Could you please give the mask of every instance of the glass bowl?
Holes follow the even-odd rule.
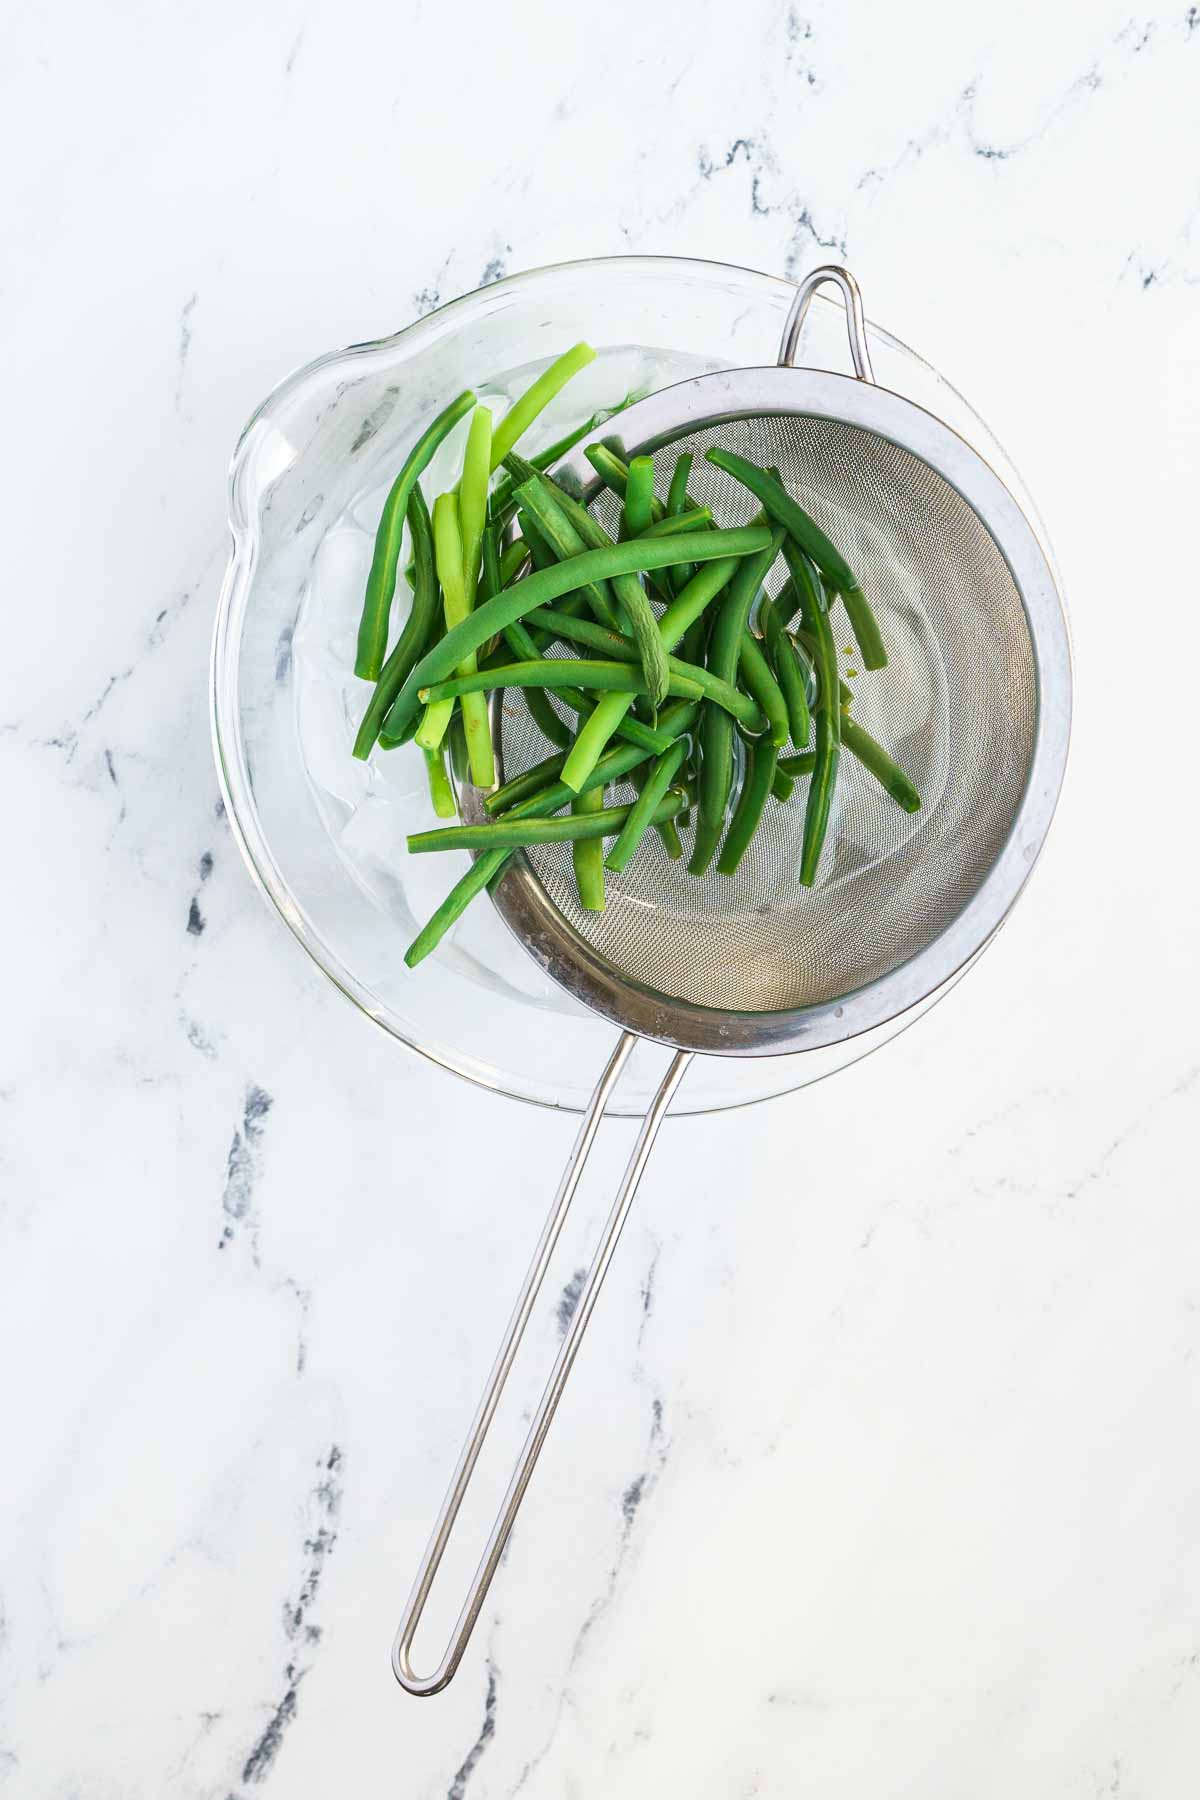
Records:
[[[465,863],[456,856],[408,858],[403,837],[433,821],[420,757],[407,749],[356,763],[350,749],[367,690],[352,674],[358,613],[382,498],[410,446],[447,399],[469,385],[498,410],[566,345],[585,337],[600,355],[538,421],[522,449],[537,449],[597,409],[718,367],[773,364],[795,287],[785,280],[741,268],[678,258],[628,257],[556,265],[503,280],[442,307],[391,337],[325,355],[283,381],[252,415],[234,453],[228,496],[233,548],[219,603],[212,660],[212,719],[217,766],[233,831],[258,886],[319,967],[370,1018],[409,1048],[481,1085],[544,1105],[581,1111],[614,1045],[614,1027],[582,1008],[541,973],[485,900],[476,901],[433,956],[410,972],[403,950]],[[954,985],[950,983],[884,1026],[828,1049],[765,1058],[697,1057],[672,1109],[677,1114],[739,1106],[793,1090],[843,1067],[896,1035]],[[944,420],[986,458],[1040,530],[1034,508],[1007,456],[960,395],[930,366],[883,330],[868,327],[876,379]],[[807,318],[799,362],[840,370],[847,362],[843,308],[819,292]],[[669,1052],[646,1042],[632,1056],[610,1111],[640,1114],[657,1086]],[[451,481],[461,442],[455,436],[429,470],[428,493]]]

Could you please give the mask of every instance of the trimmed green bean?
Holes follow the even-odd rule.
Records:
[[[669,648],[677,642],[728,582],[739,565],[731,558],[711,563],[697,572],[684,590],[667,608],[657,622],[663,644]],[[578,789],[615,731],[619,728],[635,697],[632,693],[604,696],[579,732],[564,769],[564,779],[571,788]],[[724,534],[711,532],[710,538]],[[696,534],[698,542],[704,534]]]
[[[795,786],[795,778],[783,772],[777,765],[772,781],[771,790],[773,797],[784,804],[789,800]]]
[[[565,752],[573,741],[574,733],[555,711],[546,691],[540,688],[526,688],[523,692],[524,701],[533,721],[545,739]]]
[[[454,494],[446,494],[438,497],[432,512],[435,555],[444,598],[447,635],[471,617],[470,595],[467,590],[460,519],[460,502]],[[486,701],[480,698],[466,698],[462,710],[472,778],[476,786],[491,787],[495,781],[495,766]],[[418,741],[431,747],[439,743],[451,715],[439,710],[431,715],[429,710],[418,734]],[[460,675],[468,677],[476,673],[477,659],[473,649],[456,666]]]
[[[572,861],[577,890],[581,906],[587,911],[603,911],[605,907],[604,847],[602,837],[576,839],[572,844]],[[576,818],[586,818],[597,815],[604,810],[604,787],[598,787],[587,792],[574,796],[571,802],[571,813]]]
[[[456,779],[459,783],[465,783],[470,777],[469,759],[464,726],[461,712],[456,711],[451,720],[446,736],[449,747],[451,765]]]
[[[708,869],[724,829],[732,778],[732,723],[728,714],[709,706],[702,716],[700,727],[701,766],[697,821],[689,872],[700,876]],[[736,675],[740,649],[752,604],[776,557],[786,535],[777,526],[761,553],[740,563],[711,628],[706,662],[713,674],[729,682]]]
[[[638,455],[629,462],[623,513],[624,535],[628,537],[640,536],[653,522],[654,479],[653,460],[650,456]]]
[[[738,648],[738,666],[742,682],[766,718],[769,739],[776,748],[782,748],[789,740],[789,715],[784,694],[756,637],[747,629],[743,632]]]
[[[595,359],[596,351],[585,342],[579,342],[556,359],[513,404],[493,433],[491,459],[492,471],[496,469],[524,432],[575,374]]]
[[[842,597],[865,667],[873,671],[886,666],[887,658],[877,621],[846,559],[811,517],[772,474],[732,452],[714,446],[706,452],[706,459],[754,494],[776,521],[783,526]]]
[[[540,570],[553,567],[559,560],[550,544],[527,509],[520,508],[517,516],[521,534],[528,550],[531,563],[534,570]]]
[[[432,421],[409,453],[385,500],[377,530],[371,567],[366,586],[356,648],[355,673],[362,679],[379,680],[384,662],[401,544],[410,495],[419,477],[446,436],[476,403],[475,392],[466,389]]]
[[[747,763],[740,794],[717,863],[717,871],[725,876],[735,873],[757,828],[776,773],[778,751],[775,745],[763,740],[749,744],[747,751]]]
[[[497,816],[542,790],[558,775],[566,759],[566,752],[558,752],[531,766],[518,775],[509,779],[486,798],[484,808],[489,816]]]
[[[763,730],[765,724],[784,729],[780,743],[787,742],[787,722],[782,698],[759,652],[761,672],[774,691],[770,712],[764,707],[762,694],[755,692],[748,680],[749,695],[740,694],[733,684],[721,680],[706,668],[669,654],[667,658],[669,678],[693,682],[709,697],[751,731]],[[588,621],[575,619],[548,607],[528,616],[530,621],[554,631],[557,636],[604,652],[607,657],[633,664],[637,662],[637,651],[630,639]]]
[[[921,800],[919,792],[904,772],[888,753],[866,730],[843,711],[841,721],[841,735],[843,744],[876,779],[885,790],[906,812],[914,813],[920,810]]]
[[[791,741],[800,749],[807,745],[811,729],[811,715],[808,697],[808,673],[807,658],[802,665],[799,651],[786,630],[777,603],[764,596],[759,608],[759,621],[767,651],[785,701]]]
[[[646,690],[653,706],[657,707],[665,698],[668,690],[666,658],[658,633],[656,616],[636,575],[626,574],[614,578],[613,590],[623,610],[639,652],[646,681]],[[536,505],[539,491],[548,479],[536,474],[531,481],[516,491],[521,504]],[[611,611],[606,615],[603,608],[594,608],[602,618],[607,616],[610,623],[617,623]],[[580,544],[587,541],[585,535],[572,532],[573,541]],[[572,522],[564,517],[563,524],[570,531]]]
[[[533,466],[540,471],[546,471],[562,458],[584,437],[644,396],[630,393],[613,408],[600,408],[583,423],[529,459]],[[491,498],[492,517],[498,519],[510,504],[516,483],[509,475],[495,489]]]
[[[790,538],[785,546],[785,555],[796,592],[800,600],[802,618],[814,641],[819,688],[818,706],[815,717],[815,763],[807,797],[799,878],[804,886],[814,885],[827,829],[840,756],[841,710],[835,699],[838,681],[836,645],[833,637],[826,592],[819,575],[797,542]]]
[[[455,699],[507,687],[540,687],[545,689],[578,685],[601,692],[646,692],[647,685],[644,671],[633,662],[554,657],[506,664],[453,677],[421,691],[427,707]],[[727,683],[703,685],[700,679],[669,672],[670,691],[678,697],[699,698],[706,694],[740,715],[749,707],[757,718],[757,708]]]
[[[530,557],[529,547],[519,535],[505,546],[500,557],[500,578],[496,593],[507,587],[512,581],[525,561]]]
[[[693,460],[692,452],[685,452],[677,458],[672,474],[666,507],[667,520],[685,516],[690,506],[690,497],[687,491]],[[678,593],[690,577],[691,571],[685,568],[674,572],[671,578],[674,591]]]
[[[521,518],[532,518],[537,531],[557,561],[565,561],[582,553],[589,546],[561,507],[546,478],[534,471],[532,477],[517,489]],[[584,600],[598,619],[616,629],[619,617],[607,582],[592,582],[581,590]]]
[[[617,873],[623,872],[632,858],[651,824],[654,812],[687,754],[688,746],[686,740],[680,739],[656,761],[616,841],[604,859],[605,867]]]
[[[411,610],[400,637],[386,661],[355,738],[352,755],[359,760],[368,759],[389,710],[406,677],[427,646],[431,629],[436,621],[440,596],[434,565],[432,530],[428,510],[418,482],[412,486],[408,504],[408,520],[415,553],[414,580]]]
[[[581,792],[614,781],[646,760],[645,752],[631,744],[621,744],[605,752],[585,780]],[[570,801],[573,791],[561,778],[529,800],[514,808],[508,816],[527,816],[525,808],[545,805],[551,813]],[[664,709],[662,717],[674,716],[665,748],[689,731],[700,713],[699,704],[694,702],[677,702]]]
[[[687,488],[693,462],[693,453],[684,451],[677,459],[672,474],[666,508],[667,516],[678,516],[686,510],[690,504]]]
[[[445,897],[404,954],[408,967],[414,967],[435,948],[475,896],[498,882],[515,850],[502,848],[488,850],[481,854]],[[615,747],[600,758],[585,784],[585,788],[601,787],[630,772],[646,755],[637,746],[627,743]],[[525,800],[513,809],[513,817],[549,817],[572,798],[572,792],[561,781]],[[677,710],[676,724],[680,733],[687,731],[694,722],[699,707],[682,705]],[[666,708],[663,720],[675,709]]]
[[[821,697],[818,678],[815,665],[807,659],[816,655],[816,642],[811,633],[801,627],[789,634],[792,638],[795,647],[810,670],[810,682],[809,691],[815,696],[813,704],[819,704]],[[843,711],[852,705],[854,698],[853,690],[839,677],[839,700]]]
[[[681,512],[677,515],[665,517],[650,524],[640,536],[656,538],[673,536],[681,532],[700,528],[712,523],[712,512],[708,506],[697,506]]]
[[[459,487],[459,511],[464,579],[468,609],[475,604],[482,558],[482,539],[487,519],[490,458],[493,424],[491,411],[483,406],[477,406],[471,418]]]
[[[813,773],[816,762],[816,751],[806,751],[779,759],[778,769],[782,774],[794,780]]]
[[[598,444],[586,448],[584,453],[596,472],[620,499],[625,499],[628,476],[628,465],[608,445]],[[665,510],[656,497],[651,504],[652,519],[656,522],[665,516]]]
[[[636,803],[628,803],[581,815],[573,814],[561,817],[517,819],[511,816],[475,825],[451,826],[408,835],[407,846],[411,854],[470,849],[509,848],[576,842],[619,834]],[[651,818],[651,823],[676,817],[686,805],[687,796],[680,788],[661,799]]]
[[[440,745],[435,750],[422,747],[431,799],[435,814],[441,818],[454,818],[456,810],[454,798],[447,774],[443,749]]]
[[[588,553],[529,575],[475,609],[461,624],[454,627],[409,673],[385,721],[385,731],[397,735],[416,711],[419,691],[444,678],[470,653],[504,630],[505,626],[536,608],[575,591],[590,580],[686,562],[725,563],[731,572],[737,558],[758,552],[769,539],[764,531],[746,528],[697,532],[666,540],[635,540]],[[674,605],[681,605],[700,576],[696,577]]]
[[[538,792],[559,774],[567,757],[561,753],[547,758],[511,779],[484,800],[485,811],[494,817]],[[696,702],[680,701],[669,705],[661,712],[658,729],[647,735],[659,741],[657,745],[638,745],[640,757],[626,767],[636,766],[636,761],[664,752],[676,738],[689,730],[700,710]],[[609,759],[627,758],[630,752],[622,746],[608,753],[596,767],[609,767]],[[569,797],[571,791],[563,786],[563,797]],[[624,767],[608,778],[614,780]]]

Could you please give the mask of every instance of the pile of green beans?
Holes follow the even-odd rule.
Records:
[[[516,443],[596,352],[579,343],[551,364],[497,422],[467,389],[435,417],[408,454],[383,503],[357,638],[355,673],[375,684],[353,744],[360,760],[416,739],[425,761],[434,816],[455,818],[455,781],[488,790],[479,824],[448,824],[409,836],[411,854],[469,849],[477,855],[405,954],[413,968],[435,948],[473,897],[499,883],[513,854],[536,845],[569,844],[581,907],[603,910],[606,878],[623,876],[654,829],[670,857],[683,854],[679,834],[695,813],[689,871],[729,877],[739,869],[769,804],[804,806],[796,882],[811,887],[819,877],[844,750],[908,813],[920,810],[920,794],[893,756],[850,716],[852,694],[840,671],[832,609],[842,604],[866,671],[887,667],[879,622],[849,562],[772,471],[714,446],[706,460],[757,499],[762,511],[750,526],[722,530],[688,492],[693,455],[679,455],[660,499],[650,456],[625,461],[611,445],[591,444],[584,453],[621,505],[617,539],[549,472],[565,452],[634,397],[564,434],[529,459]],[[486,694],[500,688],[520,693],[554,754],[497,787]],[[437,451],[464,425],[460,479],[429,508],[419,480]],[[404,539],[412,604],[390,650],[391,618]],[[637,798],[614,805],[606,790],[615,781],[630,781]],[[788,578],[772,599],[766,583],[782,557]]]

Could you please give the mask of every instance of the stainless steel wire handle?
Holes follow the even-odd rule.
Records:
[[[799,286],[784,326],[778,360],[780,367],[795,367],[803,325],[814,294],[825,282],[837,286],[845,302],[848,338],[855,372],[858,379],[874,384],[861,292],[857,282],[849,270],[837,265],[823,265],[810,272]]]
[[[428,1696],[443,1690],[456,1671],[499,1562],[593,1310],[662,1121],[692,1057],[690,1052],[679,1051],[672,1059],[643,1123],[587,1274],[586,1280],[444,1655],[432,1674],[420,1677],[411,1666],[411,1647],[449,1538],[607,1105],[638,1037],[626,1031],[622,1036],[594,1091],[545,1224],[416,1577],[393,1644],[392,1664],[397,1680],[411,1695]]]

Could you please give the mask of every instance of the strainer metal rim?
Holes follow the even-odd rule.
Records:
[[[639,434],[633,450],[649,450],[722,420],[760,416],[806,415],[864,428],[925,462],[961,496],[987,528],[1015,582],[1035,650],[1037,701],[1034,743],[1025,785],[1006,842],[978,890],[943,931],[886,975],[834,1000],[772,1012],[736,1013],[666,996],[612,970],[563,917],[523,857],[494,894],[497,910],[538,964],[573,997],[623,1029],[677,1049],[722,1055],[781,1055],[838,1044],[901,1015],[957,973],[994,935],[1026,883],[1051,823],[1065,771],[1071,720],[1071,657],[1065,613],[1054,573],[1033,525],[997,472],[952,427],[908,398],[855,377],[830,371],[772,367],[716,372],[675,384],[641,402],[626,417],[601,426],[580,442],[555,472],[585,498],[599,486],[584,453],[589,445],[618,438],[635,416]],[[463,797],[469,809],[480,797],[468,789]]]

